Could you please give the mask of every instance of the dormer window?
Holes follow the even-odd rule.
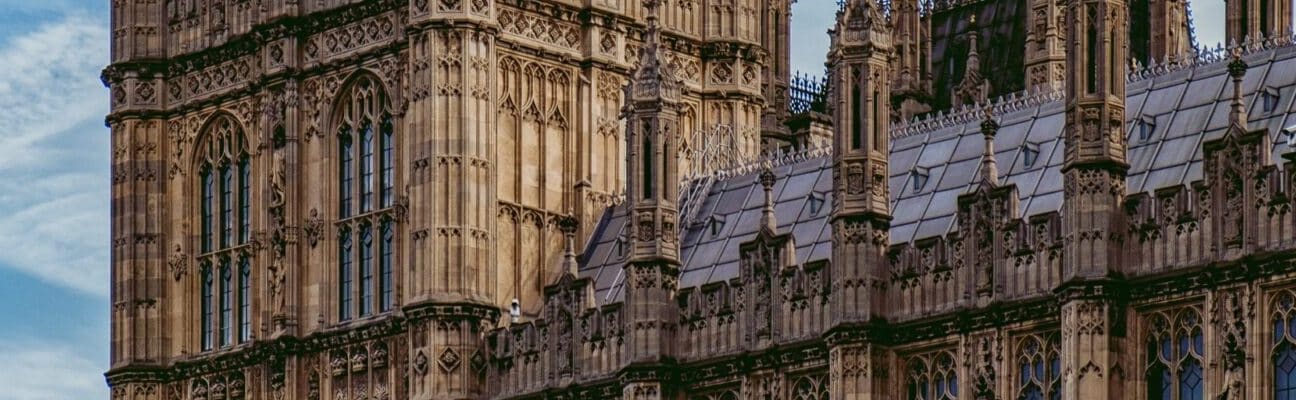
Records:
[[[1146,141],[1151,139],[1156,127],[1155,119],[1147,116],[1142,116],[1135,124],[1135,132],[1141,141]]]
[[[825,200],[823,195],[818,193],[811,193],[808,197],[808,210],[810,216],[817,216],[820,212],[825,204]]]
[[[707,229],[709,233],[712,237],[718,237],[723,230],[726,221],[724,216],[711,216],[707,222]]]
[[[1027,143],[1022,147],[1023,165],[1024,167],[1029,168],[1033,167],[1039,158],[1040,151],[1039,144],[1035,143]]]
[[[921,192],[928,182],[930,174],[930,172],[928,168],[919,167],[911,172],[910,177],[911,192],[916,193]]]
[[[623,257],[627,254],[628,241],[628,237],[623,233],[618,235],[615,241],[615,250],[618,257]]]
[[[1266,87],[1259,93],[1259,103],[1261,104],[1263,112],[1267,114],[1272,113],[1277,109],[1280,97],[1277,89],[1270,87]]]

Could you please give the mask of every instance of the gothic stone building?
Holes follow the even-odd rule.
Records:
[[[1285,399],[1296,395],[1296,124],[1296,46],[1282,1],[1230,0],[1226,25],[1237,46],[1206,51],[1189,47],[1186,5],[1172,0],[963,1],[943,2],[844,0],[831,32],[827,85],[792,85],[788,73],[788,0],[137,0],[112,2],[112,62],[102,75],[112,94],[112,332],[108,380],[113,400],[324,400],[601,398],[698,400],[761,399]],[[934,60],[961,64],[938,79]]]

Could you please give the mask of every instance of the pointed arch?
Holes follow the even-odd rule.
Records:
[[[394,275],[396,254],[397,194],[398,125],[393,114],[390,93],[382,80],[372,70],[360,69],[344,80],[334,101],[331,128],[336,140],[335,186],[338,194],[335,213],[339,221],[336,303],[338,321],[387,312],[395,307]]]
[[[1275,399],[1284,399],[1296,395],[1296,294],[1289,290],[1282,290],[1271,297],[1270,315],[1272,323],[1271,359],[1272,386]]]
[[[199,289],[198,308],[199,342],[202,352],[229,347],[250,340],[253,314],[250,252],[252,221],[252,148],[243,125],[233,114],[222,111],[211,114],[200,129],[193,155],[194,170],[199,171],[195,184],[197,196],[197,262],[201,269],[196,278]]]
[[[1016,358],[1015,362],[1018,386],[1016,398],[1027,400],[1055,400],[1061,398],[1061,378],[1059,344],[1059,339],[1056,332],[1039,335],[1026,335],[1018,340],[1015,351]]]
[[[1204,338],[1200,315],[1196,308],[1189,307],[1165,312],[1153,312],[1145,317],[1145,324],[1148,328],[1145,338],[1146,365],[1145,370],[1147,399],[1203,399],[1204,383]]]

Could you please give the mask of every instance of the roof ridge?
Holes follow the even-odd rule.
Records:
[[[948,111],[942,110],[921,119],[917,118],[892,127],[890,134],[892,140],[931,132],[953,126],[962,126],[972,122],[980,121],[988,107],[995,115],[1004,115],[1018,110],[1036,107],[1045,103],[1061,100],[1063,96],[1063,91],[1049,86],[1042,86],[1037,90],[1027,89],[1002,95],[993,99],[986,104],[970,104]]]
[[[1231,43],[1226,46],[1222,43],[1218,43],[1214,48],[1193,49],[1185,56],[1178,59],[1166,59],[1158,63],[1154,60],[1149,66],[1136,63],[1127,75],[1127,82],[1131,83],[1163,76],[1170,73],[1217,63],[1230,61],[1235,53],[1244,56],[1296,45],[1296,33],[1284,35],[1277,35],[1266,38],[1262,37],[1255,39],[1248,36],[1242,43]]]

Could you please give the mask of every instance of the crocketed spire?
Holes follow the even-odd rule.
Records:
[[[647,10],[647,31],[644,45],[640,51],[639,67],[635,75],[635,79],[632,85],[632,95],[635,101],[640,101],[657,99],[678,102],[680,95],[680,84],[676,76],[673,66],[664,62],[665,58],[661,50],[660,28],[658,24],[658,19],[660,0],[644,0],[643,4]]]

